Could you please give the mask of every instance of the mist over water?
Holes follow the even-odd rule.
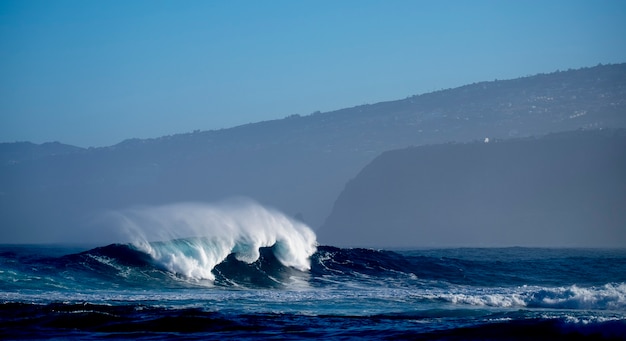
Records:
[[[115,213],[118,227],[128,242],[149,255],[158,263],[170,271],[190,278],[214,280],[212,270],[232,253],[238,261],[253,263],[259,259],[261,248],[270,247],[279,262],[284,265],[304,271],[310,269],[309,257],[315,252],[317,243],[315,233],[306,225],[285,215],[278,211],[267,208],[251,200],[239,198],[215,204],[197,203],[180,203],[162,206],[137,208]]]

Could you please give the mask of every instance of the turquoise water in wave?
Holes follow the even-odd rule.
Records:
[[[445,340],[494,339],[508,340],[601,339],[626,340],[626,250],[505,248],[501,249],[431,249],[394,251],[365,249],[345,249],[318,245],[305,263],[291,259],[284,249],[286,242],[260,247],[255,251],[240,246],[213,266],[209,259],[216,241],[198,238],[146,244],[116,244],[90,249],[55,246],[0,246],[0,339],[42,338],[119,339],[164,339],[174,337],[190,339],[249,339],[266,338],[311,339],[437,339]]]

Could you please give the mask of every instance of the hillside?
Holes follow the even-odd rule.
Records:
[[[64,144],[57,142],[51,142],[40,144],[36,144],[29,142],[18,142],[14,143],[0,143],[0,165],[4,166],[22,162],[40,159],[45,157],[65,155],[66,154],[72,154],[84,151],[82,148]]]
[[[319,227],[328,215],[335,200],[346,182],[375,157],[385,150],[430,144],[500,138],[533,136],[567,130],[626,127],[626,63],[544,74],[511,80],[484,82],[398,100],[303,116],[294,115],[283,119],[250,124],[229,129],[189,133],[144,140],[131,139],[110,147],[85,149],[65,147],[62,153],[48,151],[42,145],[35,148],[43,153],[20,152],[23,144],[1,144],[0,153],[0,240],[6,242],[29,241],[34,237],[42,241],[66,240],[80,231],[89,230],[102,212],[137,205],[149,205],[185,201],[214,201],[237,195],[248,196],[292,215],[298,214],[313,227]],[[91,238],[104,238],[96,233],[90,233]]]
[[[384,153],[369,164],[346,187],[337,200],[333,210],[325,224],[317,233],[321,243],[345,246],[404,247],[427,246],[494,246],[623,247],[626,243],[626,130],[606,131],[581,131],[548,135],[544,137],[460,144],[456,143],[408,148]]]

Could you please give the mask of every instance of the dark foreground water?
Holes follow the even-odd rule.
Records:
[[[310,258],[310,270],[282,265],[280,248],[260,248],[260,258],[254,261],[232,254],[211,269],[201,269],[211,255],[194,247],[199,241],[176,240],[168,243],[154,243],[150,249],[118,244],[87,250],[60,247],[0,246],[0,339],[46,338],[115,339],[162,339],[174,337],[189,339],[255,339],[260,338],[301,339],[534,340],[605,339],[626,340],[626,250],[504,248],[500,249],[456,249],[396,251],[361,249],[343,249],[320,245]]]

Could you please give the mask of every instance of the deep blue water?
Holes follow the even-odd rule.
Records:
[[[536,340],[605,339],[626,340],[626,250],[505,248],[499,249],[431,249],[394,251],[363,249],[343,249],[322,245],[309,257],[310,270],[286,265],[279,246],[261,248],[258,260],[248,259],[234,252],[207,272],[200,271],[209,255],[183,240],[162,243],[153,243],[151,251],[134,245],[116,244],[90,249],[55,246],[0,246],[0,338],[161,339],[176,337],[188,339],[253,339],[262,338],[313,339]]]

